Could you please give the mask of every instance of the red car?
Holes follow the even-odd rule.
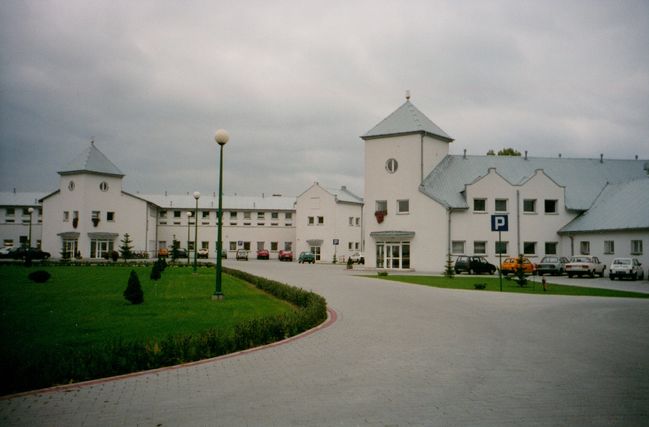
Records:
[[[286,250],[280,250],[279,252],[278,259],[281,261],[288,261],[292,262],[293,260],[293,255],[292,251]]]
[[[263,249],[257,251],[257,259],[264,259],[268,260],[269,258],[269,251],[265,249]]]

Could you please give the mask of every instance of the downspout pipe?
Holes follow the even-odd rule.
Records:
[[[516,213],[517,217],[516,223],[517,221],[517,249],[516,256],[517,256],[522,253],[521,251],[520,232],[521,228],[520,227],[520,213],[521,209],[520,200],[520,190],[516,190],[517,204],[517,209]]]
[[[420,185],[423,185],[424,167],[424,135],[423,131],[420,135]]]

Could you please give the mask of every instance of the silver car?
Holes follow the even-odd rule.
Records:
[[[564,274],[565,270],[565,265],[569,262],[568,258],[564,257],[554,256],[545,256],[537,265],[537,274],[542,275],[548,274],[553,275],[560,275]]]
[[[633,280],[640,279],[641,281],[644,277],[644,272],[641,263],[635,258],[615,258],[610,267],[609,277],[612,281],[616,278],[620,279],[625,278],[629,278]]]

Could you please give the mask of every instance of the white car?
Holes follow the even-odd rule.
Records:
[[[606,266],[600,262],[600,260],[595,256],[576,256],[570,258],[570,262],[565,265],[565,270],[569,277],[587,275],[592,278],[596,274],[603,278]]]
[[[352,263],[364,264],[364,256],[363,254],[359,252],[356,252],[351,255],[350,255],[349,259],[351,259]]]
[[[634,258],[615,258],[610,266],[609,277],[612,281],[616,278],[621,279],[627,277],[633,280],[640,279],[641,281],[644,277],[644,273],[641,262]]]

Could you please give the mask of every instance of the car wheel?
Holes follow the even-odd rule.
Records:
[[[569,273],[568,272],[568,277],[571,278],[573,277],[573,274]]]
[[[489,273],[490,275],[494,275],[496,270],[494,267],[493,269],[491,269]]]
[[[589,277],[592,278],[595,276],[594,271],[595,270],[589,272]]]

